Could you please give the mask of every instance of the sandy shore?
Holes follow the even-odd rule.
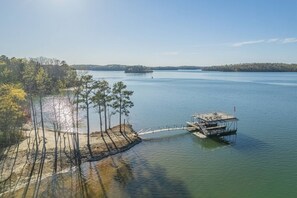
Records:
[[[38,182],[45,178],[60,172],[65,172],[76,166],[78,162],[74,157],[75,137],[72,133],[58,133],[48,130],[45,131],[45,141],[46,139],[45,149],[43,149],[43,141],[42,131],[38,130],[37,138],[38,146],[38,151],[36,144],[36,136],[33,130],[29,130],[24,132],[25,139],[18,144],[10,147],[2,151],[0,165],[1,169],[0,178],[0,195],[8,195],[21,188],[25,188],[30,184]],[[119,126],[109,129],[107,133],[104,132],[102,137],[100,132],[95,132],[91,134],[90,141],[93,158],[90,154],[87,145],[87,134],[79,134],[79,145],[81,157],[81,162],[96,160],[99,160],[108,156],[121,152],[130,148],[141,141],[141,140],[135,133],[130,125],[122,125],[122,133],[120,133]]]

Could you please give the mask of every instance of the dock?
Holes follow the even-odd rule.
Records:
[[[136,133],[139,135],[145,135],[163,132],[167,131],[186,130],[190,132],[194,135],[202,139],[210,137],[219,137],[223,136],[236,135],[237,129],[237,123],[238,119],[235,116],[220,112],[212,112],[214,113],[194,114],[192,117],[192,121],[190,122],[186,122],[186,126],[182,125],[178,126],[177,125],[173,126],[168,126],[161,128],[156,129],[152,129],[150,128],[146,130],[142,129]]]
[[[236,134],[237,130],[237,123],[238,119],[235,116],[220,112],[212,112],[214,113],[194,114],[192,117],[192,122],[187,122],[187,126],[195,130],[192,130],[193,134],[201,138],[211,137],[226,136]]]

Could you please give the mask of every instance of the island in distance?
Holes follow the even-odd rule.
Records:
[[[150,68],[145,66],[139,65],[135,66],[129,66],[125,68],[125,73],[151,73],[154,71]]]

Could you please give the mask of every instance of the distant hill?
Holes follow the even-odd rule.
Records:
[[[143,66],[127,66],[125,70],[125,73],[150,73],[154,71],[149,67]]]
[[[80,65],[71,65],[71,67],[77,70],[92,70],[109,71],[124,71],[126,67],[126,65],[113,64],[109,65],[95,65],[84,64]]]
[[[243,64],[235,64],[220,66],[203,67],[202,70],[205,71],[213,71],[232,72],[297,72],[297,64],[274,63],[245,63]]]
[[[203,67],[199,66],[158,66],[156,67],[151,67],[152,70],[191,70],[200,69]]]
[[[104,65],[98,65],[86,64],[82,64],[80,65],[72,65],[71,67],[78,70],[89,70],[108,71],[120,71],[131,70],[129,71],[136,70],[134,71],[138,70],[135,68],[145,68],[148,70],[177,70],[181,69],[186,70],[200,69],[203,67],[195,66],[164,66],[150,67],[139,65],[122,65],[118,64]]]
[[[145,68],[145,71],[156,70],[191,70],[200,69],[203,71],[211,71],[234,72],[297,72],[297,64],[274,63],[245,63],[241,64],[234,64],[218,66],[211,66],[207,67],[197,66],[164,66],[150,67],[139,65],[133,65],[135,66],[127,65],[114,64],[106,65],[94,65],[88,64],[76,65],[72,65],[71,67],[78,70],[87,70],[110,71],[118,71],[135,72],[140,73],[140,69],[139,71],[138,68]]]

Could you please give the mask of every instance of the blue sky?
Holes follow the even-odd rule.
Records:
[[[94,64],[140,64],[152,66],[179,65],[214,65],[249,62],[274,62],[297,63],[297,0],[171,0],[0,0],[0,54],[4,54],[10,57],[35,57],[42,56],[64,60],[71,64],[89,63]]]

